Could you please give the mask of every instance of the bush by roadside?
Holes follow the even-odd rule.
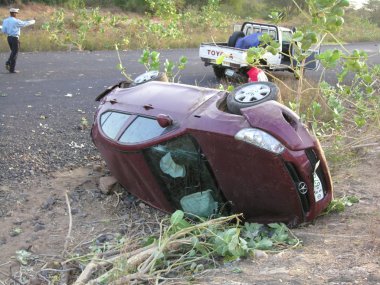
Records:
[[[245,21],[221,10],[220,5],[208,4],[199,9],[189,7],[182,11],[161,11],[157,14],[139,14],[128,12],[119,8],[81,8],[73,9],[56,6],[49,6],[34,3],[21,6],[20,19],[36,18],[36,25],[24,29],[22,37],[22,51],[92,50],[103,50],[114,49],[115,43],[124,49],[142,49],[148,47],[155,49],[198,47],[201,42],[212,39],[216,42],[225,41],[231,33],[232,25]],[[377,41],[380,37],[380,28],[375,24],[367,20],[360,19],[356,13],[347,13],[346,18],[345,29],[338,35],[343,42]],[[8,52],[8,47],[4,35],[0,40],[0,52]],[[286,24],[290,26],[299,26],[301,17],[292,17]],[[2,18],[6,18],[8,14],[8,7],[0,7],[0,14]],[[253,19],[248,19],[262,22],[267,20]]]

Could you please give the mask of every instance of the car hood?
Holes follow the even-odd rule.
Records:
[[[315,141],[302,123],[299,117],[291,110],[285,106],[275,101],[271,101],[265,102],[256,106],[242,109],[241,111],[243,115],[248,121],[252,127],[261,129],[269,133],[276,138],[289,149],[294,150],[300,150],[309,147],[314,147]]]
[[[107,95],[106,101],[111,102],[118,109],[128,112],[135,112],[140,114],[144,114],[148,116],[154,116],[161,113],[172,116],[174,120],[181,121],[190,115],[200,106],[212,97],[223,91],[193,86],[183,85],[179,84],[153,81],[132,87],[126,88],[117,88]]]

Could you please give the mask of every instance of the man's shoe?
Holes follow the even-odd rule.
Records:
[[[5,65],[6,70],[10,71],[10,65],[8,64]]]
[[[14,71],[10,71],[10,73],[19,73],[21,71],[15,70]]]

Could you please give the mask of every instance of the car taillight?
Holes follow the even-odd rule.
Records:
[[[243,141],[249,143],[266,150],[274,153],[278,154],[282,153],[285,149],[285,148],[279,141],[269,134],[261,130],[253,128],[246,128],[241,130],[235,135],[235,139]]]

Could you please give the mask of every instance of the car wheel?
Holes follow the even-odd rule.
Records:
[[[229,94],[227,98],[227,105],[228,111],[234,114],[241,114],[240,109],[260,104],[267,101],[272,100],[277,100],[279,91],[278,87],[274,84],[270,82],[253,82],[245,84],[238,87]]]
[[[229,47],[235,47],[236,43],[239,38],[241,38],[245,36],[244,32],[240,31],[237,31],[235,32],[229,37],[228,44]]]
[[[153,70],[154,71],[148,71],[136,77],[131,84],[131,86],[135,86],[138,85],[151,81],[159,81],[168,82],[168,77],[167,79],[166,73],[161,72]]]
[[[221,79],[225,77],[225,69],[222,67],[214,65],[213,67],[214,73],[217,79]]]

